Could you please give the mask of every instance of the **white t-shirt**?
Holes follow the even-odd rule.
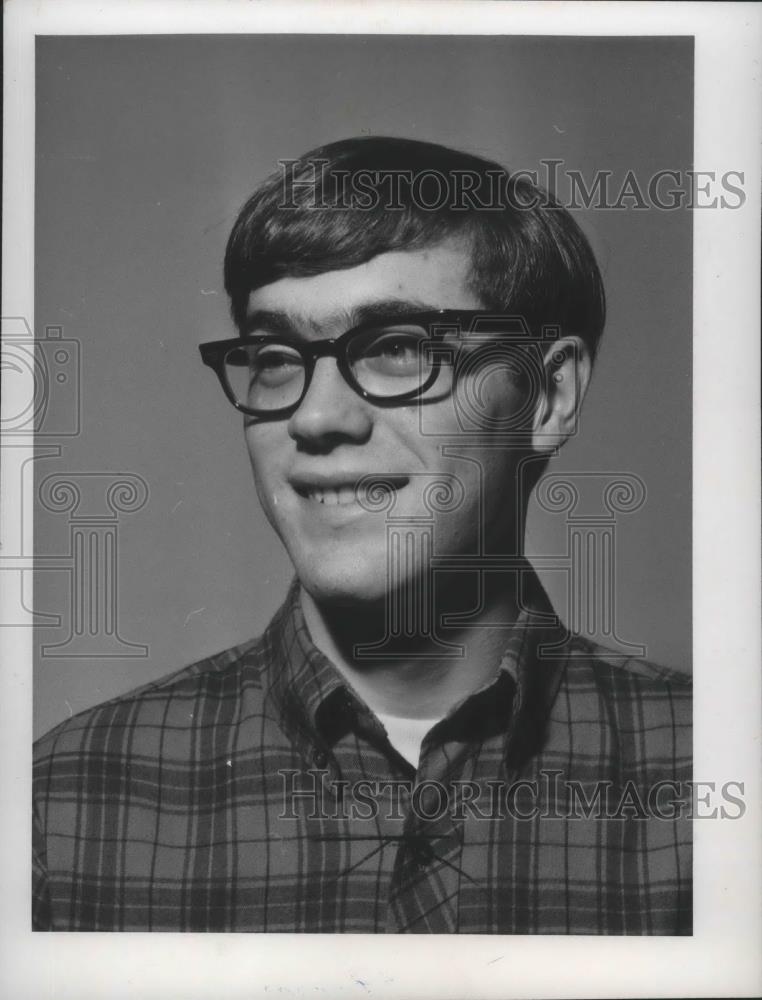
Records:
[[[389,741],[392,745],[416,770],[419,762],[421,745],[426,735],[440,719],[436,718],[426,719],[412,719],[376,713],[386,730]]]

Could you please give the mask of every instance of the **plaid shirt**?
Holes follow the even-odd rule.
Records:
[[[494,681],[464,700],[426,735],[417,772],[391,747],[381,724],[309,639],[295,586],[263,636],[69,719],[37,742],[34,787],[34,927],[53,930],[126,930],[481,933],[691,934],[690,820],[681,809],[672,809],[690,775],[690,684],[684,676],[641,661],[621,661],[578,637],[551,651],[539,648],[560,635],[536,618],[553,611],[535,578]]]

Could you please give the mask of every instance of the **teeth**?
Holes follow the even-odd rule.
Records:
[[[320,488],[316,487],[306,490],[302,495],[309,500],[327,506],[346,506],[358,503],[358,490],[351,485],[334,488]],[[360,489],[360,502],[365,501],[372,506],[378,499],[378,493],[379,489],[389,492],[396,492],[404,483],[394,485],[383,482],[373,483],[370,489],[370,497],[368,488]]]
[[[336,505],[348,505],[356,502],[355,491],[353,487],[348,486],[335,489],[314,489],[309,491],[307,495],[310,500],[329,506]]]

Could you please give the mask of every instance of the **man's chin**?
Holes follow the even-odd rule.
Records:
[[[291,559],[302,587],[318,605],[325,606],[368,607],[385,602],[388,590],[386,551],[371,553],[356,550],[339,554],[336,550],[322,546],[311,552],[302,550],[298,558]]]
[[[303,544],[297,552],[292,545],[290,553],[292,563],[303,588],[319,606],[354,606],[373,605],[385,600],[388,587],[387,574],[387,555],[384,546],[366,543],[362,545],[321,544],[317,545]]]
[[[302,587],[317,605],[326,609],[342,607],[360,609],[371,609],[385,604],[388,592],[383,579],[379,580],[379,576],[351,575],[337,578],[324,574],[309,573],[296,569]]]

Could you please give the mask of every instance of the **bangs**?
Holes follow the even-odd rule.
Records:
[[[434,144],[402,139],[368,137],[346,140],[314,150],[299,159],[282,161],[279,170],[271,175],[243,206],[231,233],[225,254],[224,277],[234,323],[243,329],[250,292],[285,277],[304,277],[355,267],[380,254],[393,251],[412,251],[436,245],[447,238],[462,237],[472,256],[469,287],[491,311],[521,316],[533,334],[540,335],[544,325],[584,338],[594,357],[604,324],[605,298],[597,265],[587,239],[567,211],[525,175],[512,175],[499,164]]]

